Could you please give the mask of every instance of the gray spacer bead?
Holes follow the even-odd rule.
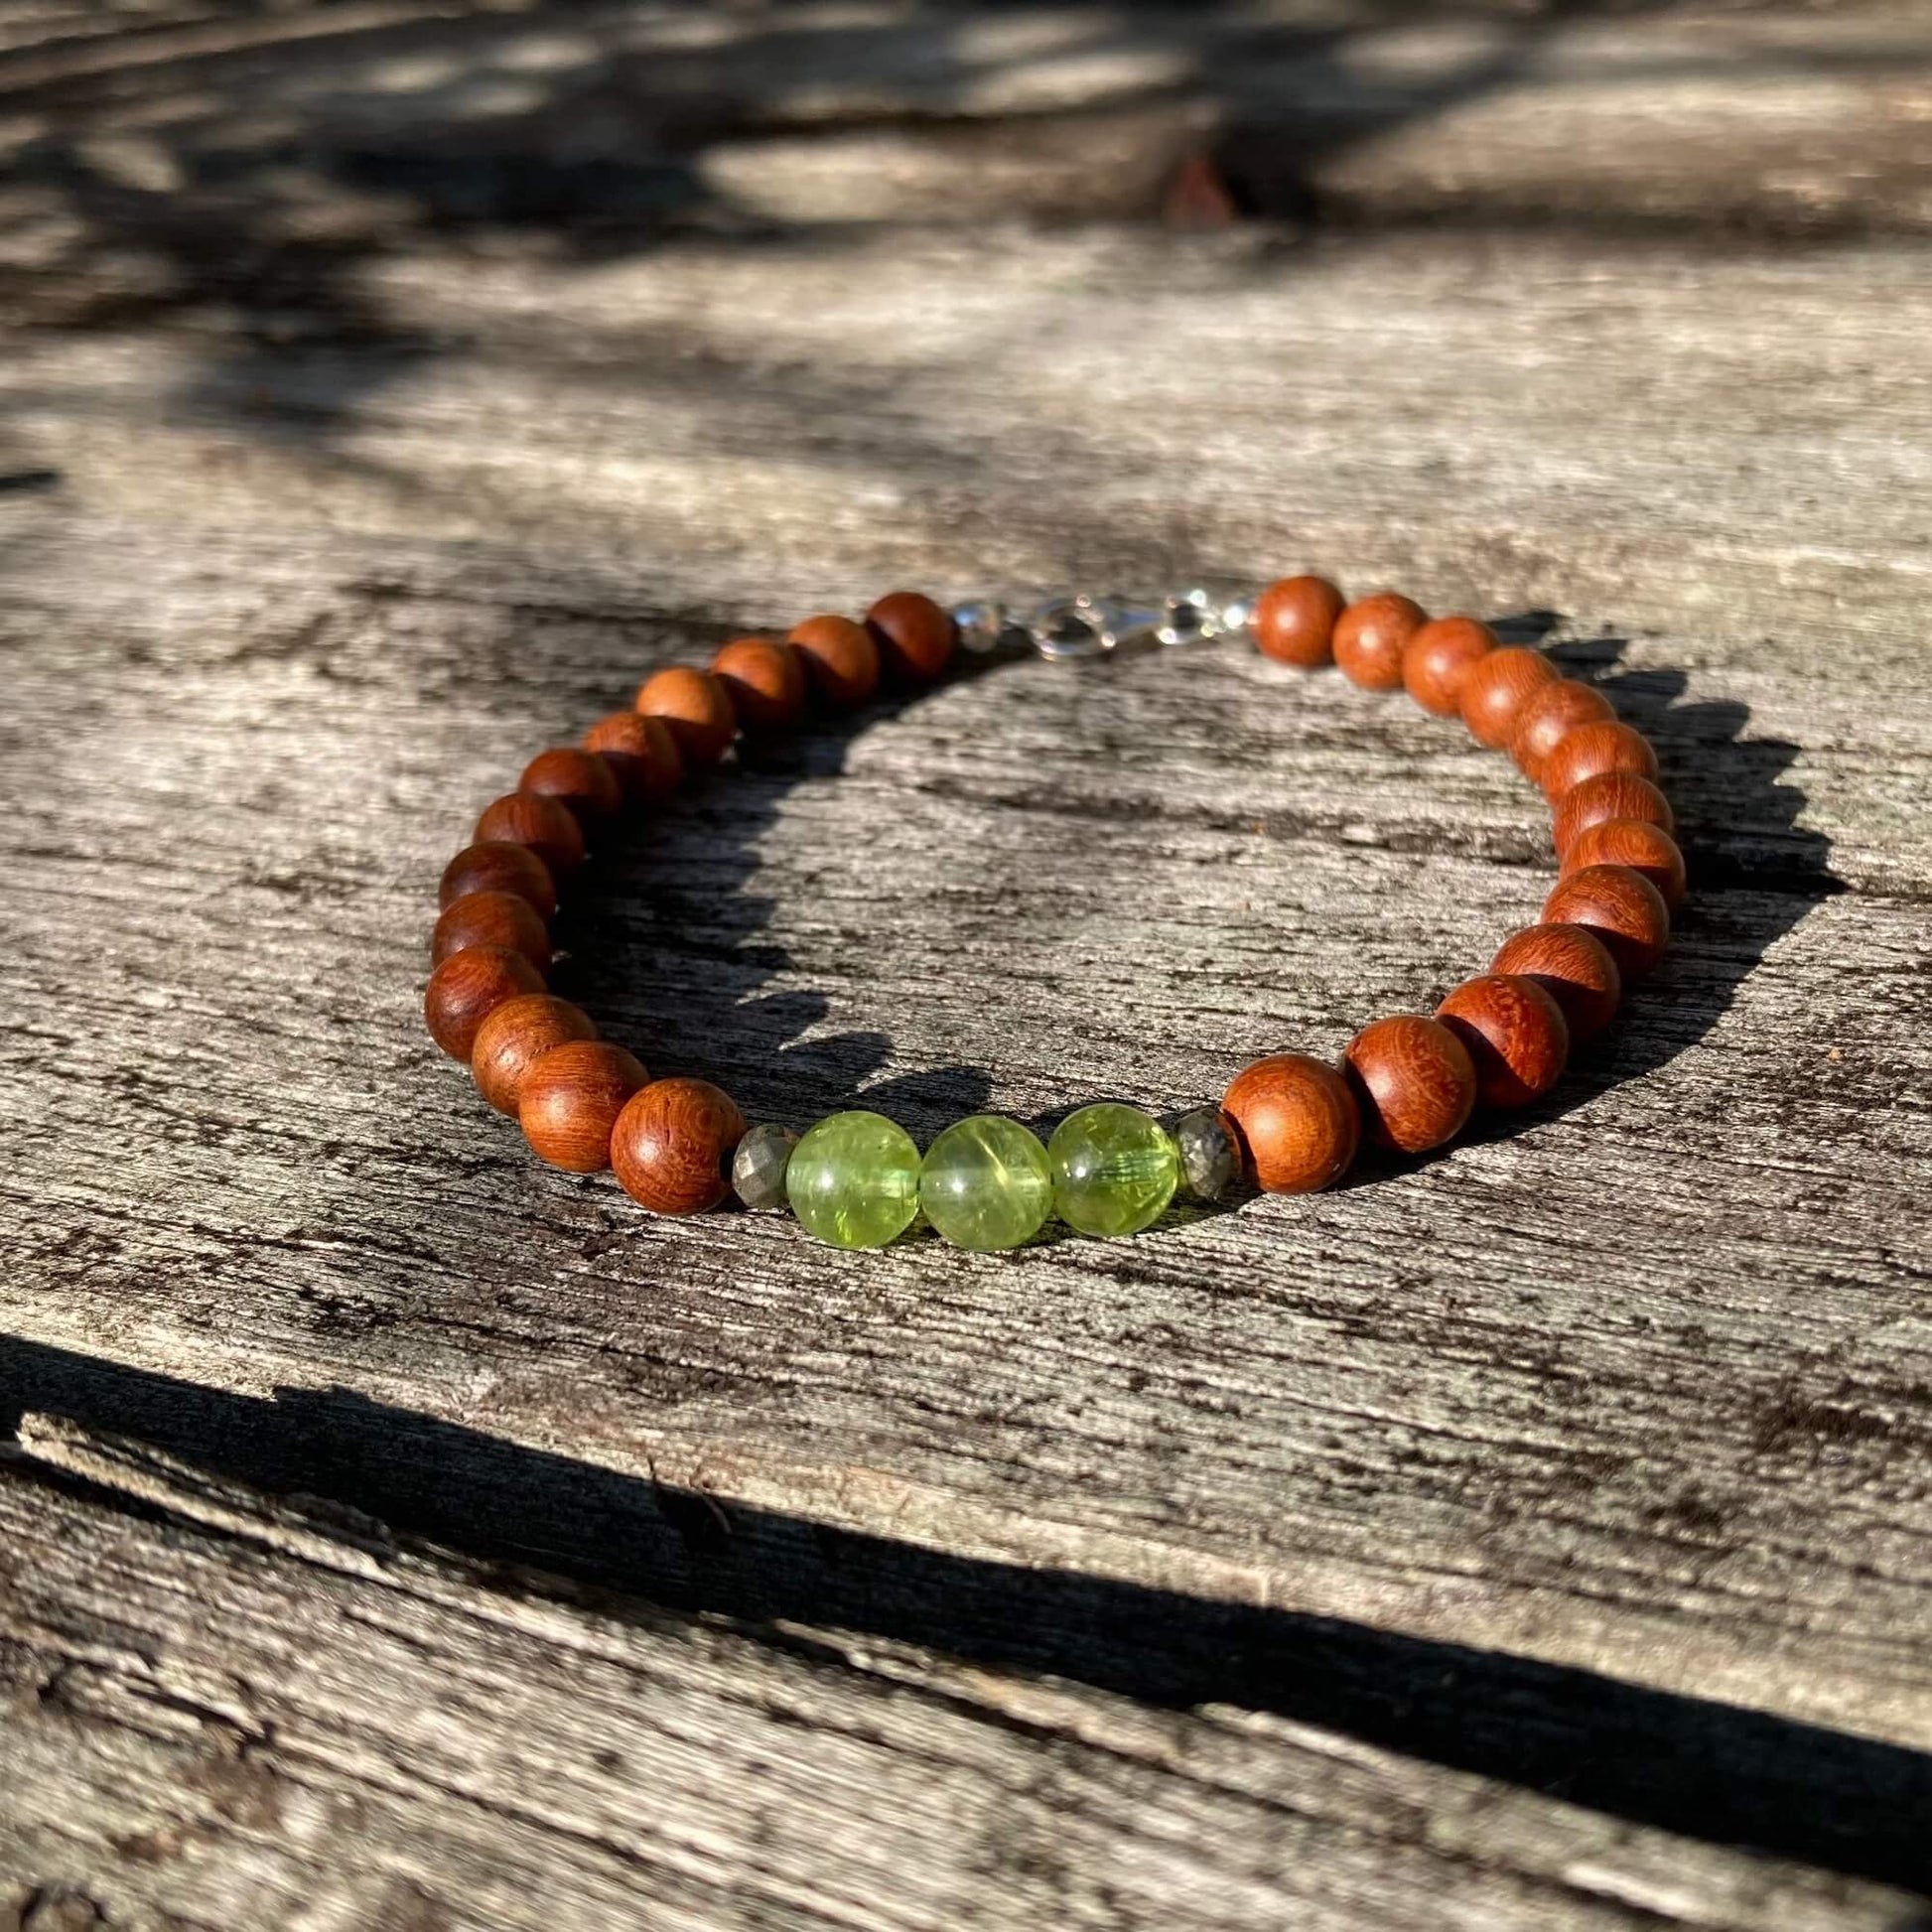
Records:
[[[732,1164],[732,1184],[744,1206],[756,1210],[783,1208],[787,1203],[785,1180],[790,1154],[799,1136],[781,1125],[766,1123],[751,1126],[738,1145]]]
[[[1177,1149],[1182,1175],[1187,1192],[1200,1201],[1216,1202],[1228,1199],[1237,1189],[1241,1174],[1241,1161],[1233,1138],[1218,1108],[1201,1108],[1171,1118],[1163,1123]]]

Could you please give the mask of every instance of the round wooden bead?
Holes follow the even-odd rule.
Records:
[[[1562,1074],[1569,1052],[1569,1030],[1558,1002],[1536,981],[1520,975],[1489,974],[1470,979],[1452,991],[1438,1009],[1438,1016],[1461,1040],[1474,1064],[1479,1099],[1488,1107],[1507,1108],[1526,1105],[1551,1089]]]
[[[1395,1015],[1374,1022],[1357,1034],[1344,1051],[1343,1064],[1367,1136],[1382,1148],[1409,1154],[1423,1153],[1451,1139],[1465,1125],[1476,1099],[1476,1071],[1462,1040],[1437,1020],[1416,1015]]]
[[[659,717],[673,736],[684,765],[689,769],[714,764],[722,758],[737,729],[737,718],[728,692],[720,680],[707,671],[688,666],[669,666],[651,675],[640,688],[633,707],[642,715]]]
[[[1627,772],[1655,781],[1658,774],[1657,757],[1648,740],[1629,726],[1612,720],[1583,724],[1566,733],[1542,761],[1537,780],[1548,799],[1556,802],[1579,783],[1609,772]]]
[[[623,790],[614,769],[597,752],[576,747],[546,749],[527,764],[518,783],[520,791],[557,798],[573,811],[588,834],[610,823],[619,815],[623,803]]]
[[[1600,1034],[1613,1017],[1621,995],[1621,978],[1612,956],[1597,937],[1580,925],[1566,924],[1539,924],[1519,930],[1503,943],[1489,965],[1492,974],[1519,975],[1534,980],[1558,1002],[1575,1042]]]
[[[1473,737],[1485,747],[1498,748],[1509,742],[1526,701],[1541,689],[1560,681],[1555,667],[1540,650],[1508,646],[1481,655],[1469,666],[1461,681],[1458,702],[1462,720]]]
[[[841,616],[823,615],[805,620],[788,633],[788,640],[802,656],[811,686],[827,701],[840,709],[855,708],[869,700],[878,688],[881,670],[879,647],[872,633],[863,625]]]
[[[1384,591],[1348,604],[1334,622],[1331,645],[1334,662],[1354,684],[1366,689],[1388,691],[1402,687],[1404,653],[1409,640],[1428,619],[1423,609],[1408,597]]]
[[[596,1038],[597,1029],[587,1014],[571,1003],[548,994],[522,994],[501,1003],[484,1020],[476,1035],[471,1055],[472,1070],[480,1091],[493,1109],[514,1116],[517,1112],[524,1075],[535,1059],[552,1047],[569,1041]]]
[[[558,899],[555,884],[547,865],[526,845],[502,841],[491,841],[470,845],[456,855],[443,873],[439,890],[439,906],[444,907],[471,894],[489,891],[511,892],[524,898],[543,919],[548,920],[557,911]]]
[[[667,724],[660,718],[631,711],[613,712],[595,723],[584,735],[584,746],[606,759],[627,797],[634,803],[658,803],[675,791],[683,772],[682,759]]]
[[[623,1189],[649,1211],[662,1214],[696,1213],[715,1206],[729,1190],[733,1156],[747,1129],[741,1111],[729,1095],[711,1083],[693,1077],[655,1080],[632,1095],[618,1118],[610,1139],[611,1163]]]
[[[1585,927],[1602,942],[1626,979],[1638,977],[1653,969],[1662,957],[1669,939],[1670,915],[1662,896],[1649,880],[1626,866],[1598,864],[1579,870],[1562,879],[1547,897],[1543,909],[1543,921],[1571,923]]]
[[[478,1030],[492,1011],[514,996],[543,991],[544,977],[525,955],[502,948],[483,946],[455,953],[434,968],[425,991],[424,1010],[428,1030],[440,1048],[454,1058],[469,1061]]]
[[[1592,865],[1619,865],[1635,870],[1656,887],[1669,909],[1676,910],[1686,895],[1686,870],[1682,852],[1673,837],[1658,826],[1641,820],[1610,820],[1593,824],[1578,834],[1562,856],[1561,871],[1564,876]]]
[[[1559,678],[1528,694],[1518,712],[1508,744],[1511,758],[1530,779],[1538,781],[1543,760],[1567,733],[1587,723],[1615,722],[1615,710],[1601,690],[1574,679]]]
[[[1222,1098],[1222,1111],[1237,1127],[1247,1178],[1265,1191],[1287,1193],[1313,1191],[1329,1184],[1345,1173],[1356,1153],[1361,1128],[1357,1105],[1345,1079],[1334,1068],[1305,1055],[1279,1054],[1254,1062],[1237,1075]]]
[[[807,693],[804,665],[793,647],[761,636],[744,636],[727,641],[714,657],[710,670],[724,685],[737,716],[748,731],[769,732],[795,723],[803,712]]]
[[[502,841],[526,846],[542,861],[554,878],[566,876],[582,865],[586,856],[586,845],[581,825],[570,808],[557,799],[541,794],[517,792],[500,797],[484,808],[476,825],[475,838],[480,841]]]
[[[1344,608],[1343,596],[1331,582],[1316,576],[1305,575],[1281,579],[1269,586],[1258,599],[1251,622],[1258,649],[1273,659],[1304,668],[1317,668],[1331,661],[1334,626]]]
[[[597,1173],[611,1166],[610,1145],[614,1126],[630,1096],[647,1083],[648,1075],[639,1061],[624,1048],[601,1039],[580,1039],[557,1044],[537,1055],[523,1071],[516,1116],[531,1148],[548,1164],[576,1173]]]
[[[481,946],[498,947],[525,955],[540,971],[549,967],[552,951],[547,926],[527,900],[511,892],[489,891],[469,894],[447,905],[437,920],[432,937],[431,957],[434,965],[465,949]]]
[[[953,654],[958,638],[957,627],[951,615],[924,594],[900,590],[878,599],[867,613],[866,625],[879,651],[883,672],[903,684],[929,684],[942,674]]]
[[[1675,833],[1675,817],[1668,800],[1654,782],[1631,772],[1605,772],[1572,787],[1553,806],[1553,840],[1560,859],[1582,833],[1593,825],[1620,820],[1635,820],[1650,823],[1669,833]]]
[[[1454,716],[1458,710],[1462,683],[1475,661],[1497,648],[1497,639],[1488,625],[1467,617],[1453,616],[1434,620],[1420,626],[1411,636],[1403,656],[1403,682],[1410,696],[1426,710],[1440,716]]]

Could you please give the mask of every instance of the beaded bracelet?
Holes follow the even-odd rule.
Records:
[[[1348,1170],[1361,1140],[1410,1156],[1449,1143],[1477,1108],[1520,1109],[1554,1087],[1572,1046],[1609,1024],[1624,981],[1656,966],[1686,875],[1651,744],[1617,719],[1604,695],[1467,616],[1431,619],[1409,598],[1383,592],[1350,604],[1323,578],[1278,580],[1251,603],[1187,591],[1146,608],[1088,596],[1054,598],[1021,615],[991,602],[947,611],[915,592],[883,597],[863,621],[814,616],[780,640],[749,635],[726,642],[706,669],[672,666],[646,679],[631,710],[607,715],[575,747],[545,750],[478,820],[474,840],[444,871],[425,1005],[429,1032],[549,1164],[580,1173],[609,1169],[645,1209],[670,1215],[709,1210],[734,1193],[747,1208],[788,1208],[814,1236],[843,1248],[883,1247],[923,1217],[951,1244],[986,1252],[1024,1245],[1054,1217],[1082,1234],[1121,1237],[1156,1223],[1179,1188],[1201,1202],[1224,1202],[1245,1188],[1297,1194],[1330,1185]],[[1245,632],[1268,657],[1309,670],[1334,661],[1357,686],[1406,691],[1429,713],[1460,717],[1482,746],[1505,749],[1551,802],[1560,875],[1537,923],[1510,936],[1484,973],[1453,989],[1431,1017],[1400,1013],[1365,1026],[1334,1064],[1292,1052],[1268,1055],[1238,1072],[1219,1103],[1161,1120],[1119,1103],[1087,1105],[1067,1116],[1045,1145],[1017,1120],[980,1114],[944,1129],[922,1156],[904,1129],[873,1111],[841,1111],[796,1134],[777,1124],[748,1126],[733,1099],[703,1078],[651,1078],[630,1051],[604,1039],[583,1010],[544,991],[557,890],[625,810],[660,804],[686,777],[718,764],[738,735],[764,736],[796,724],[813,694],[835,710],[863,705],[882,683],[931,684],[962,650],[1080,657]]]

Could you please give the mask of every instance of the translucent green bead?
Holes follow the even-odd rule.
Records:
[[[949,1242],[966,1250],[995,1251],[1017,1247],[1035,1234],[1053,1209],[1053,1188],[1046,1154],[1036,1137],[1017,1122],[1001,1116],[982,1115],[963,1120],[941,1132],[927,1151],[920,1173],[920,1199],[930,1224]]]
[[[796,1217],[816,1238],[843,1248],[870,1248],[886,1246],[907,1227],[917,1211],[920,1163],[917,1147],[903,1129],[878,1113],[856,1110],[829,1116],[810,1127],[791,1152],[785,1174],[786,1197]]]
[[[1137,1109],[1112,1102],[1083,1107],[1065,1120],[1053,1134],[1047,1151],[1057,1212],[1070,1227],[1089,1235],[1123,1236],[1149,1227],[1166,1210],[1178,1182],[1178,1158],[1173,1141],[1154,1119]]]

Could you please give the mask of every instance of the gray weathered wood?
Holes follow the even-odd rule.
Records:
[[[13,1702],[0,1864],[67,1884],[117,1926],[335,1924],[399,1928],[830,1925],[1030,1927],[1178,1922],[1199,1926],[1638,1928],[1658,1923],[1784,1932],[1900,1925],[1911,1902],[1895,1892],[1624,1826],[1566,1804],[1426,1766],[1321,1730],[1227,1709],[1166,1714],[1069,1685],[969,1670],[929,1652],[794,1627],[781,1638],[617,1600],[582,1602],[544,1579],[495,1576],[327,1515],[292,1511],[131,1446],[31,1417],[22,1433],[33,1465],[78,1472],[170,1513],[162,1523],[104,1508],[102,1499],[0,1473],[0,1679]]]
[[[1932,687],[1924,652],[1932,320],[1916,96],[1932,55],[1904,12],[1366,28],[1319,46],[1153,12],[984,20],[948,39],[812,12],[725,28],[611,11],[538,22],[397,9],[264,20],[167,10],[141,35],[51,20],[0,57],[19,168],[0,205],[0,828],[3,1401],[146,1438],[274,1489],[315,1488],[482,1558],[512,1553],[645,1598],[849,1627],[980,1670],[1050,1670],[1079,1708],[1243,1703],[1268,1734],[1310,1720],[1412,1753],[1425,1811],[1476,1771],[1678,1831],[1921,1884],[1932,1659],[1927,1441]],[[1549,1108],[1419,1169],[1103,1246],[1067,1241],[994,1261],[920,1242],[855,1259],[766,1221],[648,1222],[610,1184],[541,1173],[421,1035],[415,1005],[436,872],[482,803],[660,662],[887,586],[1242,577],[1303,563],[1517,620],[1607,677],[1665,757],[1699,888],[1668,965]],[[747,761],[610,863],[578,927],[572,984],[654,1066],[720,1077],[757,1113],[801,1119],[863,1093],[922,1134],[983,1103],[1040,1119],[1090,1097],[1192,1103],[1269,1046],[1331,1052],[1370,1016],[1431,1001],[1535,911],[1550,871],[1539,806],[1506,766],[1403,706],[1218,648],[1080,671],[1014,664]],[[1152,207],[1174,155],[1312,97],[1354,118],[1306,169],[1313,199],[1387,216],[1456,205],[1450,230],[1173,236],[1122,221],[1031,228],[1000,216]],[[1378,82],[1459,34],[1470,85],[1391,111]],[[1677,226],[1727,207],[1809,241],[1686,246]],[[103,1506],[36,1491],[7,1505],[39,1549]],[[200,1544],[129,1523],[149,1589]],[[504,1665],[536,1711],[555,1685],[533,1637]],[[258,1583],[294,1606],[327,1581],[295,1556]],[[1642,107],[1662,68],[1684,112],[1654,141]],[[152,1807],[166,1751],[146,1742],[123,1801]]]

